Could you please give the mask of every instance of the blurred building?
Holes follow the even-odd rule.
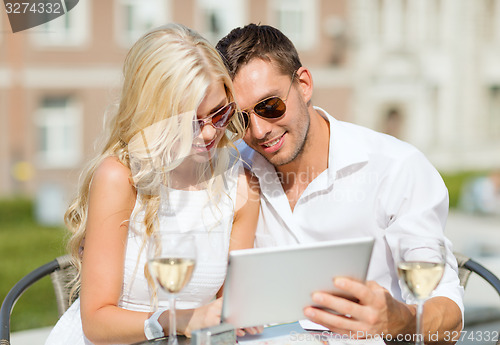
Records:
[[[388,132],[414,144],[426,154],[440,170],[454,171],[459,170],[490,169],[500,165],[500,0],[356,0],[349,2],[349,27],[351,34],[353,85],[352,120],[366,126]]]
[[[485,169],[500,164],[500,63],[500,0],[83,0],[66,15],[37,28],[12,34],[5,12],[0,13],[0,163],[0,196],[19,194],[36,196],[41,209],[54,210],[59,214],[75,191],[78,175],[87,160],[94,155],[96,140],[101,132],[105,114],[113,111],[120,85],[122,64],[127,50],[140,35],[150,28],[169,22],[180,22],[200,32],[214,44],[234,27],[253,22],[274,25],[286,33],[296,44],[304,64],[312,70],[315,84],[314,103],[324,108],[339,119],[350,121],[392,134],[417,146],[442,170]]]

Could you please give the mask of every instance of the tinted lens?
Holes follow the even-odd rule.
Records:
[[[196,137],[199,133],[200,133],[202,128],[203,128],[204,124],[205,123],[201,120],[194,120],[193,123],[193,132]]]
[[[240,114],[242,121],[242,122],[244,129],[247,129],[249,127],[250,121],[249,114],[245,111],[241,111]]]
[[[278,118],[282,116],[286,111],[286,106],[284,102],[278,97],[271,97],[260,102],[254,107],[254,111],[260,116],[266,118]]]
[[[226,126],[232,117],[234,113],[235,108],[234,107],[234,103],[229,103],[229,104],[225,106],[218,111],[213,115],[212,116],[212,124],[217,128],[221,128]]]
[[[214,128],[218,128],[219,129],[227,126],[229,122],[234,114],[235,110],[235,103],[231,102],[214,113],[203,119],[197,119],[193,121],[193,131],[195,135],[199,134],[204,126],[208,123],[212,124]]]

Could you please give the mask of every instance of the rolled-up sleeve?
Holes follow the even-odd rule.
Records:
[[[457,262],[453,253],[452,244],[444,235],[449,203],[447,189],[440,175],[423,154],[416,150],[409,156],[403,160],[389,172],[383,184],[383,191],[380,196],[379,205],[381,209],[379,221],[385,223],[385,238],[391,251],[394,264],[397,265],[398,257],[398,243],[400,238],[410,236],[417,238],[421,236],[435,236],[443,239],[446,247],[446,263],[444,275],[439,285],[433,292],[430,297],[443,296],[455,301],[462,313],[462,321],[464,310],[463,299],[464,289],[459,283]],[[402,299],[407,303],[416,303],[415,299],[401,285]]]

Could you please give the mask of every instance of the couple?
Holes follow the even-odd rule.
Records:
[[[155,298],[161,311],[168,302],[161,292],[154,296],[145,263],[145,244],[148,237],[159,231],[199,228],[198,252],[204,255],[178,302],[177,329],[188,336],[192,330],[219,324],[221,297],[228,251],[256,246],[273,246],[366,236],[375,236],[376,241],[366,284],[338,278],[331,284],[358,297],[358,303],[320,292],[313,293],[314,303],[349,317],[328,313],[323,309],[308,307],[304,309],[304,316],[342,335],[360,331],[366,334],[415,334],[416,305],[400,289],[395,268],[396,245],[399,237],[431,234],[442,238],[448,207],[447,191],[438,173],[416,149],[391,137],[354,125],[338,121],[323,110],[312,105],[313,83],[310,71],[302,65],[293,44],[280,31],[268,26],[252,24],[233,30],[216,45],[218,52],[196,33],[182,25],[167,25],[147,33],[129,50],[124,67],[124,83],[118,111],[110,123],[106,145],[84,175],[78,196],[66,214],[66,222],[73,233],[70,248],[79,271],[76,284],[81,295],[61,318],[49,337],[47,344],[129,343],[144,340],[149,327],[158,327],[168,334],[168,310],[155,314],[150,305]],[[461,330],[463,315],[463,289],[459,287],[456,264],[447,241],[448,260],[445,276],[424,310],[424,334]],[[241,157],[232,143],[242,137],[245,143],[240,146]],[[247,332],[256,333],[260,328],[250,328]]]

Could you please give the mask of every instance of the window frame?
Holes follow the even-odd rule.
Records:
[[[488,139],[489,138],[496,141],[500,141],[500,83],[495,83],[487,86],[487,117],[486,121],[487,127],[486,126]]]
[[[171,0],[145,0],[125,0],[114,0],[115,26],[115,39],[121,47],[128,48],[132,46],[138,39],[150,29],[166,24],[172,20],[172,7]],[[153,18],[151,26],[147,27],[134,28],[128,31],[127,26],[129,26],[128,19],[124,14],[125,12],[125,5],[133,7],[140,7],[141,5],[153,3],[157,4],[150,8],[157,9],[153,12],[157,17]]]
[[[35,125],[37,141],[36,148],[36,160],[38,167],[46,169],[53,168],[71,168],[77,166],[81,161],[83,157],[82,149],[83,131],[83,104],[73,96],[69,95],[45,95],[40,98],[39,104],[35,112],[35,117],[34,121]],[[47,99],[64,99],[65,103],[63,107],[48,106],[44,104]],[[42,130],[46,130],[45,143],[45,148],[42,144]]]
[[[319,16],[318,14],[319,4],[318,0],[274,0],[270,3],[269,14],[269,21],[275,25],[281,31],[293,42],[297,50],[305,51],[314,49],[318,41],[319,33],[318,22],[319,24]],[[301,32],[292,32],[284,26],[280,21],[282,11],[291,12],[292,10],[302,14],[303,23]]]
[[[200,33],[210,42],[215,45],[218,41],[236,27],[244,25],[247,21],[246,14],[248,5],[246,0],[197,0],[196,3],[199,10],[199,20],[201,28]],[[218,14],[222,22],[219,34],[210,30],[207,18],[208,11]]]
[[[80,1],[77,6],[70,11],[66,11],[65,2],[62,2],[65,14],[48,22],[33,28],[37,31],[37,35],[31,35],[31,39],[33,46],[44,49],[50,48],[67,47],[73,48],[86,46],[89,42],[91,38],[91,9],[90,5],[91,1]],[[69,28],[61,22],[71,20]]]

